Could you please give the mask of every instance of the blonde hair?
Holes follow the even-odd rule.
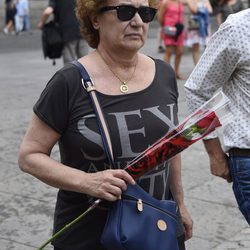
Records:
[[[93,15],[98,14],[99,9],[104,6],[107,2],[107,0],[77,0],[76,5],[76,15],[78,19],[80,25],[80,29],[82,34],[84,38],[88,43],[90,47],[95,48],[97,48],[99,43],[100,37],[99,39],[99,34],[98,30],[94,29],[94,28],[91,22],[91,18],[89,18]],[[148,0],[149,4],[150,7],[157,8],[158,4],[158,0]]]

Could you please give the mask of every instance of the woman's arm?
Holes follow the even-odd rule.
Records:
[[[164,24],[164,17],[168,2],[168,0],[162,0],[159,4],[158,12],[157,13],[157,17],[160,24],[162,27]]]
[[[94,173],[85,173],[85,172],[62,164],[50,158],[50,154],[53,147],[60,138],[60,134],[59,134],[42,121],[34,114],[27,130],[20,148],[18,160],[21,170],[34,176],[49,185],[58,188],[87,194],[95,197],[113,201],[120,197],[122,191],[126,189],[126,183],[134,184],[132,177],[123,170],[107,170]]]
[[[182,182],[181,175],[181,155],[179,154],[170,160],[170,188],[175,201],[176,201],[179,207],[183,223],[185,230],[185,236],[186,240],[190,239],[192,236],[193,221],[184,203],[184,198]]]
[[[222,13],[218,13],[216,17],[218,26],[220,26],[222,23]]]
[[[211,14],[213,13],[213,10],[209,0],[206,0],[206,1],[205,5],[210,15]]]
[[[185,1],[187,2],[188,7],[192,14],[198,13],[197,12],[198,8],[197,7],[196,1],[190,0]]]

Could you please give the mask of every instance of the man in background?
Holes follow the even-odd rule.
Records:
[[[63,59],[64,64],[86,55],[88,52],[88,46],[86,41],[82,37],[80,33],[79,25],[75,13],[75,0],[49,0],[48,7],[43,11],[40,22],[38,23],[38,27],[42,30],[44,25],[51,15],[53,14],[56,21],[59,25],[61,30],[64,44],[64,48],[62,53]]]
[[[16,13],[15,18],[16,30],[16,34],[18,34],[23,31],[31,32],[30,31],[30,23],[29,6],[29,1],[27,0],[16,0]]]
[[[225,179],[229,182],[233,181],[233,190],[240,209],[250,226],[250,9],[246,9],[235,14],[230,15],[225,22],[221,25],[219,29],[211,38],[207,47],[197,65],[190,76],[185,85],[187,101],[190,111],[194,111],[210,98],[211,98],[216,91],[220,89],[226,94],[230,101],[230,109],[234,118],[224,129],[224,137],[225,153],[220,142],[216,135],[211,136],[204,140],[205,147],[209,156],[211,170],[212,174],[219,176]]]

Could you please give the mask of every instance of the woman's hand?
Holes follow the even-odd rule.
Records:
[[[192,237],[193,233],[193,221],[185,205],[183,205],[179,207],[182,220],[184,227],[185,236],[185,240],[189,240]]]
[[[114,201],[120,198],[122,192],[126,190],[127,188],[127,184],[135,184],[135,182],[133,178],[124,170],[120,170],[116,169],[118,170],[108,170],[100,171],[96,173],[91,173],[87,174],[86,178],[86,182],[84,184],[84,193],[86,193],[91,196],[103,199],[110,201]]]

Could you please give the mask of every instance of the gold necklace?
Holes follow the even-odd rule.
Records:
[[[129,88],[127,84],[133,77],[135,73],[137,64],[137,59],[135,64],[134,66],[134,70],[130,78],[126,81],[122,80],[111,68],[105,60],[101,54],[98,50],[96,50],[97,52],[100,56],[103,61],[110,71],[121,83],[120,88],[120,92],[124,94],[128,92],[129,90]]]

